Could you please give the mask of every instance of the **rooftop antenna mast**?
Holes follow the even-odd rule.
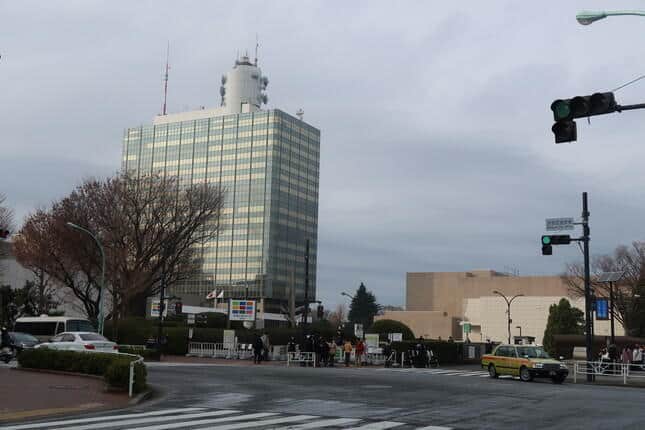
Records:
[[[166,116],[167,112],[167,91],[168,87],[169,65],[169,42],[168,40],[167,51],[167,55],[165,71],[164,80],[164,98],[162,111],[162,115]]]
[[[256,37],[255,54],[255,66],[257,66],[258,62],[258,52],[259,44],[258,35],[256,32]]]

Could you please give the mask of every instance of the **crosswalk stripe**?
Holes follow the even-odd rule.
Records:
[[[349,424],[353,424],[361,420],[360,419],[348,418],[339,418],[333,419],[321,420],[309,423],[281,428],[275,430],[301,430],[314,429],[332,426],[344,425]]]
[[[270,425],[286,423],[290,422],[303,421],[317,418],[321,418],[319,416],[305,415],[297,415],[295,416],[278,418],[272,419],[253,422],[247,422],[228,425],[218,426],[212,427],[208,427],[202,430],[229,430],[244,429],[254,427],[260,427]]]
[[[436,426],[427,426],[425,427],[417,428],[414,430],[452,430],[452,427]]]
[[[255,413],[251,414],[231,416],[222,418],[198,420],[188,422],[184,421],[177,423],[172,423],[132,428],[128,430],[157,430],[170,429],[183,428],[187,426],[191,426],[215,424],[236,421],[248,420],[275,416],[278,413]],[[242,426],[249,425],[246,421]]]
[[[217,411],[204,412],[189,414],[175,414],[168,416],[162,416],[142,418],[131,419],[123,421],[119,421],[118,425],[123,426],[127,425],[127,426],[152,423],[158,423],[171,421],[175,421],[181,419],[183,424],[188,420],[225,415],[240,412],[235,410],[215,410]],[[65,427],[65,430],[84,430],[107,429],[114,427],[114,423],[110,422],[111,423],[93,424],[70,427]]]
[[[44,428],[49,428],[73,424],[88,423],[94,423],[104,421],[111,421],[139,417],[148,417],[188,412],[200,411],[204,408],[180,408],[174,409],[159,410],[150,412],[119,415],[114,415],[86,418],[36,423],[3,427],[0,427],[0,430],[18,430]]]
[[[405,424],[400,422],[384,421],[376,422],[368,424],[359,427],[355,427],[345,430],[383,430],[403,425]]]

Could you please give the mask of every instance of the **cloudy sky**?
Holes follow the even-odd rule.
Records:
[[[13,2],[0,0],[0,187],[20,220],[32,210],[68,193],[83,177],[113,174],[119,166],[123,128],[150,122],[162,104],[162,75],[167,40],[171,43],[170,112],[219,105],[219,77],[231,68],[237,52],[253,51],[256,32],[260,39],[260,65],[270,80],[268,105],[291,113],[304,108],[306,120],[322,130],[321,155],[318,294],[329,306],[342,301],[340,291],[353,291],[362,280],[383,304],[403,304],[406,271],[459,271],[473,269],[519,270],[521,275],[561,273],[564,263],[581,258],[576,246],[554,248],[554,256],[542,257],[538,240],[544,229],[544,217],[580,216],[581,192],[589,191],[593,255],[611,252],[616,245],[645,237],[644,113],[635,111],[578,121],[578,144],[554,145],[550,104],[557,98],[610,90],[645,73],[645,18],[616,16],[586,27],[575,23],[575,13],[584,9],[602,9],[608,2],[523,2],[519,1],[407,2],[286,1],[246,2],[187,1],[183,2],[81,1]],[[620,104],[645,102],[645,80],[616,92]],[[627,10],[645,7],[642,2],[624,1],[619,6]]]

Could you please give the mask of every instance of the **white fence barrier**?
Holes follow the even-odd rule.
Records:
[[[624,364],[619,362],[599,361],[594,361],[590,362],[584,361],[574,361],[569,363],[572,367],[574,383],[577,382],[578,375],[589,375],[620,378],[623,380],[623,384],[627,384],[630,378],[645,378],[645,366],[641,364],[636,365],[632,364]]]
[[[313,363],[313,367],[316,367],[316,356],[314,352],[287,352],[287,366],[290,366],[291,363],[305,363],[306,366],[308,362],[309,363]]]

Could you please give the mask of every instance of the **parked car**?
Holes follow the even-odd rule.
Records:
[[[46,348],[60,350],[82,351],[91,352],[118,353],[118,345],[98,333],[90,332],[65,332],[51,338],[49,342],[39,344],[34,348]]]
[[[38,317],[22,317],[17,319],[13,331],[27,333],[33,335],[41,341],[45,342],[54,336],[64,332],[97,332],[94,327],[87,319],[68,317],[60,317],[62,316],[53,317],[46,315],[42,315]]]
[[[487,369],[491,378],[496,378],[500,375],[507,375],[518,376],[523,381],[528,382],[537,377],[551,378],[554,383],[562,383],[566,378],[568,374],[568,370],[565,364],[550,357],[549,355],[542,347],[533,345],[507,345],[503,344],[496,347],[491,354],[487,354],[482,357],[482,368]]]
[[[9,335],[15,348],[19,352],[25,349],[30,349],[34,347],[41,342],[35,337],[27,333],[17,332],[9,332]]]

